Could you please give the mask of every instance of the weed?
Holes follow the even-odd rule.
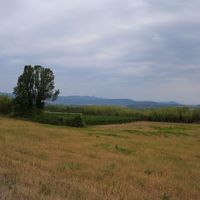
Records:
[[[40,153],[38,156],[39,159],[44,160],[48,160],[49,158],[48,154],[44,153]]]
[[[152,126],[153,130],[154,129],[158,131],[155,133],[160,134],[169,135],[169,134],[178,136],[181,135],[187,135],[185,132],[185,128],[181,127],[182,128],[178,127],[164,127]]]
[[[9,188],[16,184],[16,175],[13,173],[7,173],[5,174],[4,175],[4,180],[5,186],[6,184]]]
[[[100,147],[105,150],[109,150],[110,148],[110,144],[106,143],[101,143],[97,145],[94,146]]]
[[[106,166],[102,169],[103,175],[104,176],[112,176],[114,172],[114,170],[116,167],[117,166],[113,163],[110,164]]]
[[[67,170],[67,169],[76,170],[80,169],[80,164],[78,163],[70,162],[68,163],[64,163],[60,165],[59,165],[57,169],[59,170],[57,171],[62,171],[60,172]]]
[[[49,184],[42,184],[40,188],[39,193],[43,194],[47,196],[50,195],[51,191],[50,186]]]
[[[88,155],[90,157],[88,158],[95,159],[97,158],[97,155],[92,153]]]
[[[162,200],[169,200],[170,198],[169,194],[166,192],[163,194]]]
[[[125,130],[125,132],[132,134],[139,134],[143,132],[139,130],[138,130]]]
[[[129,155],[133,153],[133,151],[129,149],[122,147],[121,147],[116,144],[115,146],[115,150],[117,150],[117,151],[126,155]]]
[[[108,132],[96,132],[96,134],[95,132],[96,136],[104,136],[111,137],[124,138],[129,138],[126,136],[117,134]]]
[[[147,175],[152,175],[150,174],[154,173],[154,170],[150,169],[147,169],[143,172]]]

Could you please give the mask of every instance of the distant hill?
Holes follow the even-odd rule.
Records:
[[[150,108],[169,107],[177,107],[183,106],[185,105],[172,101],[168,102],[164,102],[144,101],[135,101],[131,99],[112,99],[102,98],[91,96],[59,96],[57,100],[53,102],[48,102],[51,104],[73,105],[75,106],[82,105],[95,105],[114,106],[119,106],[135,108]],[[13,94],[11,93],[4,93],[0,92],[0,94],[4,94],[13,97]],[[200,105],[196,106],[194,107],[200,107]]]
[[[175,102],[162,102],[144,101],[136,101],[129,99],[109,99],[90,96],[61,96],[52,104],[74,105],[101,105],[108,106],[112,105],[115,106],[120,106],[138,108],[150,108],[167,107],[174,106],[178,107],[183,105]]]
[[[95,97],[87,96],[60,96],[54,103],[70,105],[113,105],[128,106],[132,105],[135,101],[128,99],[108,99]]]
[[[181,104],[180,104],[176,102],[171,101],[169,102],[161,102],[145,101],[136,101],[134,105],[133,103],[131,106],[128,107],[139,108],[153,108],[168,107],[180,107],[185,105]]]

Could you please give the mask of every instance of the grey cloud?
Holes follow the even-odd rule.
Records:
[[[58,80],[58,84],[64,94],[81,94],[114,97],[127,97],[137,99],[165,100],[166,99],[189,103],[197,103],[199,99],[200,71],[200,41],[199,37],[200,33],[199,0],[172,0],[167,1],[155,0],[127,0],[123,1],[117,0],[97,0],[93,1],[85,0],[84,2],[80,0],[62,0],[56,1],[50,0],[38,1],[40,0],[32,1],[18,0],[14,2],[8,1],[0,1],[0,21],[1,25],[0,34],[0,53],[1,68],[5,70],[4,75],[0,75],[0,83],[7,90],[11,90],[11,84],[15,85],[16,79],[8,83],[9,77],[16,73],[15,77],[17,77],[25,64],[40,64],[52,66]],[[106,88],[104,94],[101,88]],[[170,94],[170,88],[175,91]],[[167,91],[165,96],[162,91]],[[94,82],[91,86],[90,82]]]

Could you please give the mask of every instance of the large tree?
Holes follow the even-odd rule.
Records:
[[[30,65],[26,65],[24,68],[24,72],[19,76],[18,80],[17,85],[14,89],[15,100],[18,111],[27,112],[29,112],[36,108],[37,109],[43,109],[46,101],[48,100],[53,101],[57,98],[59,94],[59,90],[55,90],[54,78],[54,74],[53,73],[49,68],[45,68],[39,65],[37,65],[33,67]]]

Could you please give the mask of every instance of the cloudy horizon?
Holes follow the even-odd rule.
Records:
[[[40,65],[51,68],[55,75],[56,88],[61,89],[61,96],[74,95],[95,96],[109,98],[128,98],[136,100],[173,101],[188,104],[200,104],[200,17],[199,12],[200,0],[171,0],[167,1],[155,0],[126,0],[122,1],[116,0],[96,0],[92,1],[86,0],[61,0],[55,1],[51,0],[35,1],[26,0],[6,1],[0,0],[0,21],[1,25],[0,34],[0,92],[11,92],[17,81],[18,77],[22,72],[25,65]]]

